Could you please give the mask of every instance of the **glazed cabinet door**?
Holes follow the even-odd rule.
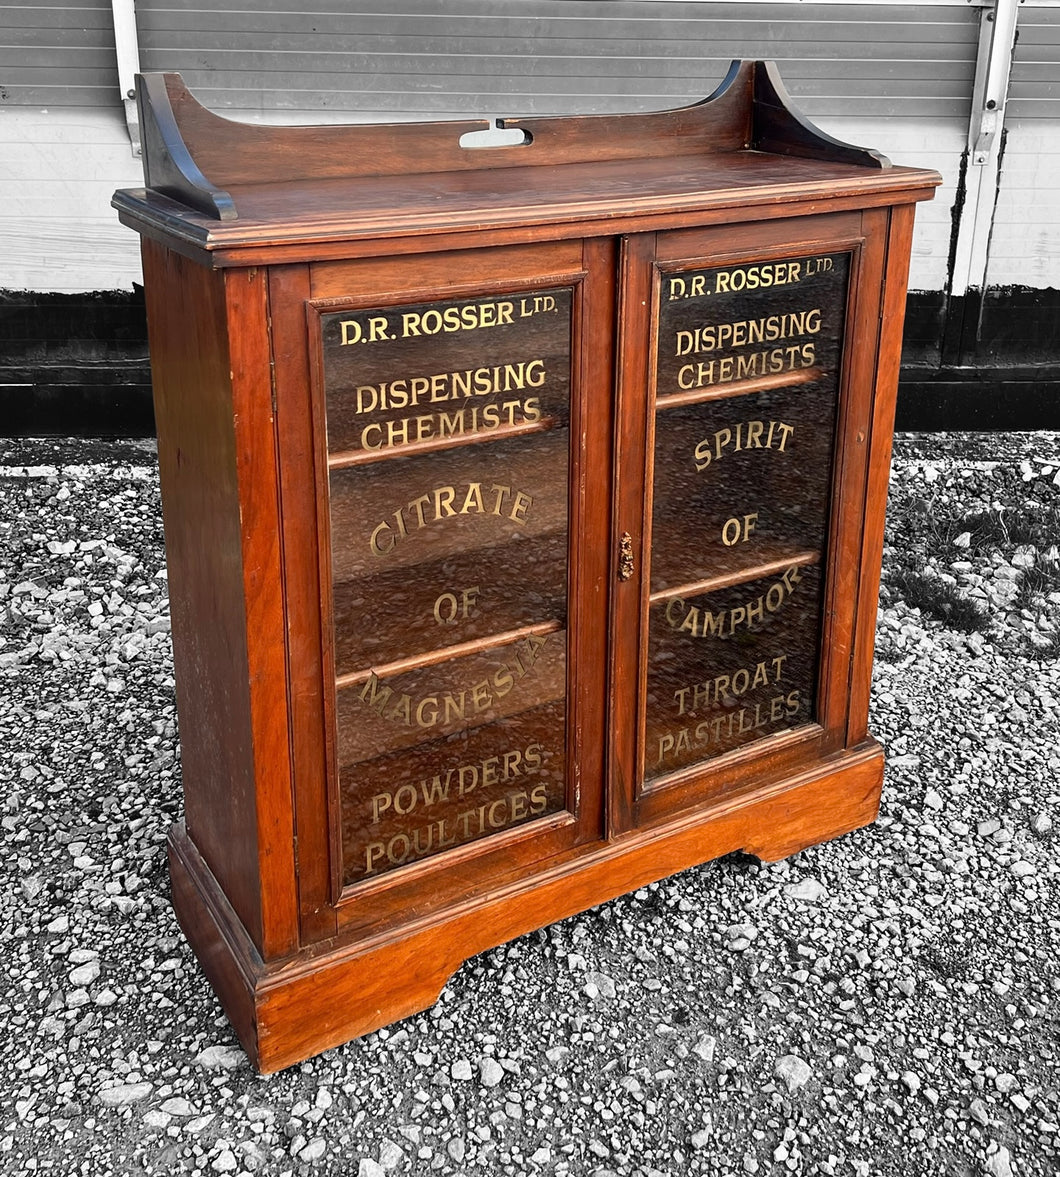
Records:
[[[631,238],[624,254],[626,304],[650,307],[646,332],[623,336],[617,526],[629,533],[634,571],[616,597],[616,629],[638,635],[637,643],[615,641],[612,739],[618,775],[614,804],[617,823],[642,824],[740,788],[765,786],[844,747],[856,592],[839,577],[839,567],[857,569],[865,477],[886,216],[857,213]]]
[[[285,372],[282,339],[277,349],[277,410],[282,448],[287,431],[285,543],[288,549],[290,630],[295,707],[303,710],[309,737],[297,754],[300,880],[307,931],[327,931],[327,910],[336,910],[338,928],[407,918],[413,892],[419,908],[483,892],[602,833],[601,776],[612,357],[609,353],[612,249],[572,243],[296,267],[274,275],[272,315],[283,316],[293,339],[301,332],[310,378],[300,386],[296,362]]]

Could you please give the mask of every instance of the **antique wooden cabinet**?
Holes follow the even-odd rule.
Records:
[[[884,761],[866,726],[891,429],[914,202],[929,197],[939,177],[829,139],[794,113],[770,64],[737,62],[712,98],[683,110],[632,116],[506,120],[522,144],[478,148],[467,138],[486,124],[271,128],[233,124],[202,109],[174,74],[140,79],[147,188],[115,195],[120,218],[142,235],[171,596],[186,815],[170,836],[174,905],[187,935],[255,1065],[267,1072],[429,1006],[459,963],[481,950],[663,876],[739,848],[773,860],[874,819]]]

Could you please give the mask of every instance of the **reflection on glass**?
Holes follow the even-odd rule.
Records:
[[[569,407],[571,290],[557,289],[368,311],[330,312],[322,318],[323,365],[328,419],[336,737],[345,884],[351,884],[562,810],[566,804],[565,762]]]
[[[328,443],[332,454],[354,451],[380,452],[410,444],[474,437],[549,421],[565,425],[569,410],[571,288],[563,288],[448,302],[326,313],[321,321],[327,392]]]
[[[647,708],[646,773],[651,780],[756,740],[812,721],[817,673],[821,575],[817,564],[791,564],[768,576],[709,592],[658,600],[651,606]]]
[[[562,428],[518,438],[390,459],[383,463],[335,469],[331,474],[331,521],[336,673],[340,677],[378,660],[391,662],[426,649],[454,645],[537,622],[566,616],[567,468],[568,429]]]
[[[823,582],[821,573],[830,505],[836,417],[849,265],[847,253],[752,263],[662,275],[659,292],[645,778],[649,782],[754,741],[814,721]]]
[[[343,803],[343,839],[346,882],[353,882],[564,808],[565,631],[559,630],[527,637],[509,645],[384,679],[373,675],[338,692],[339,777]]]

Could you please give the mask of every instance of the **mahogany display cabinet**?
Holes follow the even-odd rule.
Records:
[[[884,759],[866,726],[902,317],[915,201],[930,197],[939,176],[830,139],[795,112],[769,62],[736,63],[710,99],[682,110],[634,115],[503,120],[520,144],[476,146],[487,122],[282,128],[234,124],[202,108],[173,73],[139,79],[147,187],[115,194],[119,217],[142,236],[172,616],[186,816],[169,838],[174,904],[183,928],[254,1064],[268,1072],[428,1007],[462,961],[487,948],[690,866],[739,849],[771,861],[872,821],[877,811]]]

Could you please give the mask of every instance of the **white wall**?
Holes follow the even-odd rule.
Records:
[[[918,5],[907,0],[711,1],[491,0],[316,0],[307,8],[282,0],[241,0],[217,6],[190,0],[136,0],[139,58],[145,70],[180,70],[200,101],[219,112],[282,121],[440,119],[477,114],[539,115],[665,109],[703,98],[715,87],[733,57],[776,59],[788,87],[808,116],[856,143],[881,149],[899,162],[928,163],[952,177],[956,128],[965,128],[974,68],[979,12],[963,0]],[[0,2],[0,242],[0,287],[66,291],[128,287],[137,274],[134,236],[119,227],[107,204],[112,189],[140,183],[122,121],[110,0],[65,0],[64,5]],[[949,190],[919,218],[913,285],[939,288],[949,235]]]
[[[1042,288],[1060,288],[1060,120],[1038,119],[1009,120],[1001,178],[991,237],[987,276],[987,286],[1021,285]]]
[[[952,209],[956,195],[961,156],[967,135],[967,122],[957,119],[920,120],[912,119],[875,119],[822,117],[815,120],[820,127],[837,138],[879,150],[896,165],[932,168],[942,173],[943,181],[932,201],[917,205],[909,283],[910,291],[942,290],[946,285]]]
[[[180,0],[138,0],[137,12],[144,69],[179,68],[205,104],[234,116],[277,121],[387,121],[468,114],[613,111],[675,106],[705,95],[719,79],[729,56],[776,56],[784,79],[811,120],[843,140],[878,149],[897,163],[934,167],[945,177],[934,201],[918,208],[909,286],[916,291],[944,288],[959,165],[966,138],[978,12],[969,4],[721,2],[598,3],[546,0],[402,0],[389,7],[355,0],[317,0],[311,16],[282,0],[241,0],[237,5],[211,6]],[[128,288],[139,276],[137,236],[120,225],[108,204],[114,188],[141,185],[140,164],[131,154],[117,87],[112,20],[108,0],[70,0],[66,8],[0,2],[0,24],[10,23],[11,34],[0,50],[0,288],[68,292]],[[1020,10],[1008,137],[987,283],[1060,287],[1060,121],[1053,96],[1060,67],[1060,7],[1033,0]]]
[[[109,202],[115,188],[142,186],[141,165],[132,155],[122,114],[95,108],[66,108],[53,112],[23,108],[0,111],[0,288],[37,291],[75,292],[129,288],[140,279],[138,236],[119,224]],[[964,130],[957,119],[942,127],[910,119],[818,118],[821,128],[846,141],[880,150],[898,164],[932,167],[943,173],[945,183],[932,203],[918,206],[910,289],[940,289],[945,283],[951,212]],[[1024,219],[1046,214],[1022,202]],[[1052,241],[1053,262],[1060,254],[1060,242]],[[1043,262],[1038,268],[1044,275],[1049,269]],[[1060,223],[1052,224],[1054,234],[1060,231]]]
[[[141,162],[132,155],[123,112],[95,107],[49,109],[24,107],[0,110],[0,288],[36,291],[75,292],[129,288],[140,275],[138,235],[120,225],[109,203],[114,189],[142,185]]]

